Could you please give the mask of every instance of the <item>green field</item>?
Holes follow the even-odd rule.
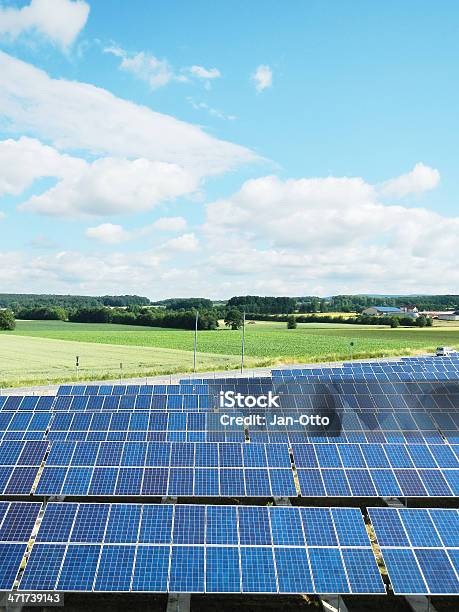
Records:
[[[143,376],[191,371],[193,363],[193,331],[119,325],[70,323],[55,321],[18,321],[15,332],[0,332],[0,386],[6,386],[58,382],[75,378],[75,355],[80,357],[80,379],[105,379],[118,377],[123,363],[123,377]],[[256,322],[246,325],[246,367],[264,366],[279,364],[350,359],[350,342],[354,342],[353,357],[373,357],[420,353],[433,350],[439,345],[459,346],[459,326],[455,324],[430,328],[391,328],[383,326],[354,326],[343,324],[300,324],[296,330],[287,330],[285,324]],[[198,338],[198,369],[202,371],[232,369],[239,366],[242,333],[223,328],[216,331],[200,331]]]

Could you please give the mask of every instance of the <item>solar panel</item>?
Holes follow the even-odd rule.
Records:
[[[458,543],[458,530],[459,518],[457,510],[397,509],[370,508],[369,513],[395,594],[417,593],[454,595],[459,593],[459,581],[454,568],[454,552],[451,556],[448,547]]]
[[[153,592],[167,592],[168,575],[170,555],[170,546],[138,546],[136,556],[132,580],[132,591]]]
[[[65,558],[63,562],[58,581],[55,588],[59,591],[91,591],[97,569],[101,546],[92,544],[91,545],[69,544],[66,551]]]
[[[184,592],[188,593],[193,592],[195,593],[204,592],[204,546],[172,546],[170,566],[169,591],[174,592]]]
[[[233,506],[105,504],[80,504],[51,502],[47,506],[37,539],[24,572],[19,588],[95,591],[200,592],[268,593],[327,592],[374,592],[384,592],[368,537],[364,541],[356,524],[364,525],[362,517],[357,509]],[[340,535],[340,542],[329,538],[335,524]],[[304,532],[310,540],[308,548],[305,543]],[[334,569],[331,577],[323,573]],[[348,525],[350,534],[345,536]]]
[[[45,544],[37,543],[33,548],[27,563],[27,573],[23,575],[20,584],[20,590],[53,590],[57,581],[59,572],[66,549],[66,546],[62,544]]]

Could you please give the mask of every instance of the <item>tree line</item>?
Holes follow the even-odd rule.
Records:
[[[432,318],[421,315],[416,318],[400,316],[388,316],[378,317],[370,315],[361,314],[354,317],[323,315],[312,314],[308,315],[288,315],[284,316],[280,315],[265,315],[248,313],[246,316],[246,320],[262,321],[287,322],[289,329],[294,329],[298,323],[333,323],[361,325],[385,325],[393,328],[401,326],[418,327],[430,327],[433,323]]]
[[[22,308],[77,308],[92,308],[100,306],[117,307],[126,307],[132,305],[146,306],[150,304],[150,300],[146,297],[134,295],[123,295],[117,296],[113,295],[95,296],[66,295],[50,294],[0,294],[0,308],[8,308],[16,312]]]

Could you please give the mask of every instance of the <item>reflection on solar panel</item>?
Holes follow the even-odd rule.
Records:
[[[0,590],[10,590],[12,589],[19,570],[38,515],[41,507],[41,503],[13,502],[0,502]]]
[[[457,573],[457,549],[452,549],[459,544],[459,512],[455,510],[419,509],[369,508],[369,513],[394,592],[398,594],[418,594],[455,595],[459,594],[459,581]]]
[[[341,508],[254,507],[183,505],[91,504],[51,503],[46,506],[44,518],[18,589],[52,589],[76,591],[109,591],[251,593],[343,592],[356,593],[386,593],[367,537],[362,537],[365,532],[363,517],[357,509]]]

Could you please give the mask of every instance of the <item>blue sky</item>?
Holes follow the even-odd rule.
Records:
[[[384,2],[292,1],[287,7],[278,2],[184,2],[36,0],[21,2],[0,0],[0,264],[4,272],[0,291],[95,293],[139,293],[154,298],[201,295],[220,299],[241,293],[306,295],[366,292],[370,293],[457,292],[459,273],[451,256],[459,247],[458,176],[457,172],[459,11],[455,2]]]

